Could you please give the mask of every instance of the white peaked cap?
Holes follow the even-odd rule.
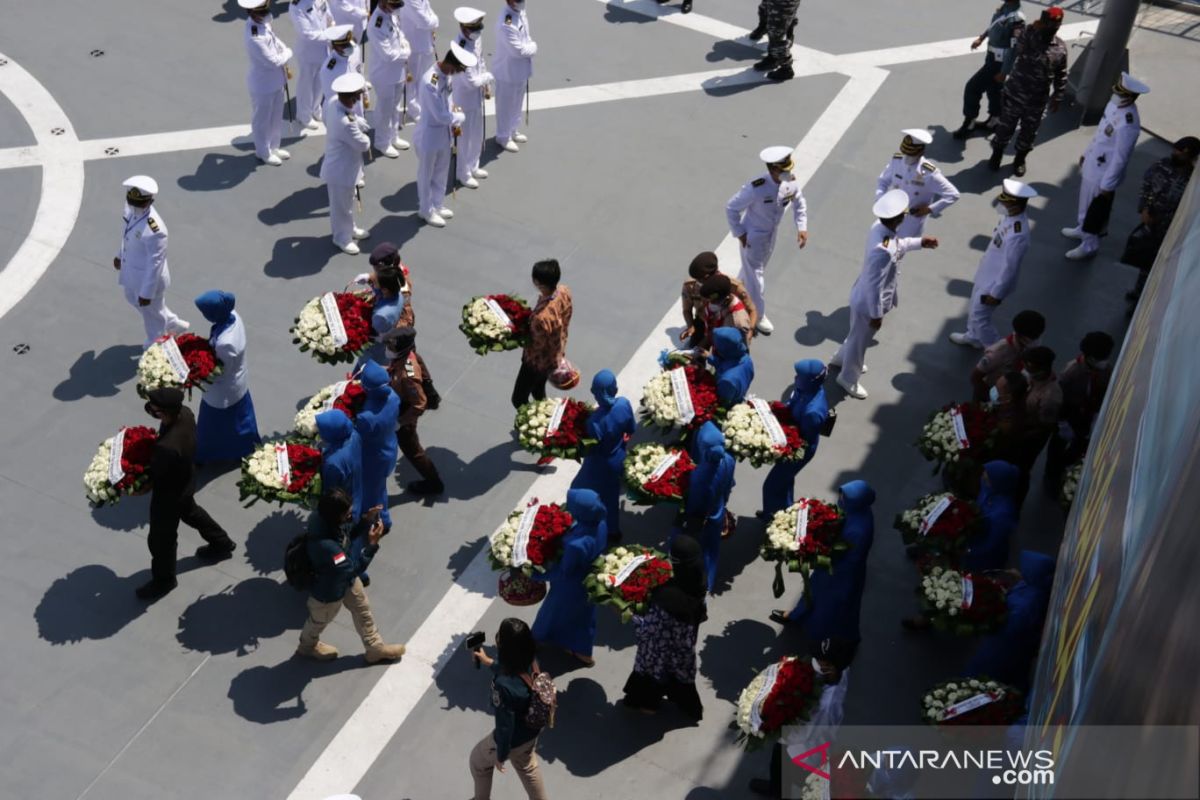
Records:
[[[463,25],[471,25],[483,19],[487,12],[470,7],[457,7],[454,12],[454,17],[457,22]]]
[[[888,219],[896,217],[908,210],[909,206],[908,194],[902,189],[894,189],[887,192],[876,201],[872,208],[873,214],[880,219]]]
[[[1148,94],[1151,88],[1145,83],[1126,72],[1122,72],[1120,78],[1120,83],[1127,91],[1139,94]]]
[[[906,129],[901,132],[910,138],[915,142],[923,145],[927,145],[931,143],[933,139],[932,133],[925,129]]]
[[[793,147],[783,146],[773,146],[763,149],[760,153],[760,159],[766,164],[776,164],[788,160],[791,156],[793,151]]]
[[[319,35],[320,39],[331,42],[344,38],[347,34],[351,34],[353,29],[352,25],[334,25],[321,31]]]
[[[269,7],[269,0],[238,0],[239,7],[246,11],[256,10],[265,6]]]
[[[366,84],[365,80],[362,75],[356,72],[349,72],[335,78],[331,86],[332,90],[336,93],[353,93],[361,91],[365,88]]]
[[[461,65],[468,68],[476,66],[478,62],[477,56],[463,48],[456,42],[452,42],[450,46],[450,51]]]
[[[1021,198],[1032,198],[1038,196],[1038,192],[1032,186],[1014,179],[1010,178],[1003,181],[1003,189],[1005,193],[1014,197]]]
[[[136,189],[144,194],[157,196],[159,189],[157,182],[152,177],[144,175],[135,175],[125,180],[122,185],[123,187]]]

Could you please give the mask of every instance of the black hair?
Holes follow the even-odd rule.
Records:
[[[719,267],[719,263],[716,254],[711,252],[707,251],[697,255],[692,261],[689,266],[688,272],[690,277],[695,280],[702,281],[718,271]]]
[[[497,657],[502,670],[508,675],[518,675],[530,671],[536,655],[536,644],[529,626],[523,621],[517,618],[505,618],[501,623],[496,635]]]
[[[732,283],[728,276],[718,272],[705,279],[701,285],[700,289],[700,293],[703,298],[710,298],[715,297],[719,299],[723,299],[729,296],[732,291]]]
[[[402,274],[400,270],[394,266],[382,265],[376,271],[376,278],[379,288],[397,296],[400,293],[403,286]]]
[[[1028,380],[1023,372],[1016,370],[1011,370],[1002,374],[1002,378],[1006,381],[1011,397],[1012,405],[1018,408],[1023,408],[1028,394],[1029,387]]]
[[[345,518],[346,514],[352,507],[352,500],[348,493],[341,488],[326,490],[319,498],[317,508],[318,514],[326,524],[336,527],[341,525]]]
[[[556,259],[545,259],[536,262],[533,266],[532,271],[532,279],[543,287],[552,290],[556,288],[561,278],[561,271],[559,263]]]
[[[1022,360],[1034,371],[1040,372],[1050,370],[1053,366],[1056,356],[1055,352],[1048,347],[1042,346],[1038,346],[1026,350],[1022,355]]]
[[[1115,347],[1115,342],[1109,334],[1099,331],[1094,331],[1086,334],[1080,342],[1080,349],[1085,357],[1100,360],[1107,359],[1112,353]]]
[[[1023,310],[1016,315],[1013,320],[1013,329],[1019,335],[1033,339],[1038,339],[1045,331],[1045,318],[1039,312],[1031,310]]]

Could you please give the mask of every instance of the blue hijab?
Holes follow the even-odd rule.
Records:
[[[353,520],[357,521],[361,515],[363,495],[362,488],[362,449],[361,440],[349,418],[339,408],[317,414],[315,421],[322,444],[322,462],[321,473],[323,489],[343,488],[351,495]]]
[[[233,315],[236,299],[232,293],[216,290],[210,290],[196,297],[194,303],[206,320],[213,324],[210,333],[210,341],[217,338],[219,334],[232,325],[234,321]]]
[[[386,399],[390,385],[389,376],[386,370],[375,361],[365,362],[359,374],[359,379],[369,399]]]
[[[789,401],[789,411],[800,429],[802,438],[814,449],[820,438],[820,431],[828,415],[829,407],[824,388],[824,383],[827,376],[826,364],[816,359],[806,359],[795,362],[794,367],[795,376],[792,394]],[[807,456],[811,458],[812,450]]]
[[[603,369],[595,375],[591,385],[591,392],[600,409],[608,409],[612,407],[618,397],[618,389],[616,377],[609,369]]]
[[[754,367],[742,333],[735,328],[723,327],[713,332],[714,351],[709,360],[716,370],[717,395],[722,404],[727,407],[741,403],[745,398],[754,377]]]
[[[1021,551],[1019,558],[1021,580],[1006,595],[1007,618],[1001,630],[984,638],[968,664],[966,675],[983,675],[1011,684],[1024,691],[1028,688],[1031,666],[1036,657],[1049,604],[1056,564],[1050,556],[1031,551]]]
[[[963,559],[963,568],[972,571],[1003,569],[1007,564],[1010,541],[1017,526],[1018,514],[1016,498],[1020,482],[1020,469],[1014,465],[1004,461],[992,461],[984,465],[986,480],[982,481],[977,501],[982,513],[984,524],[983,530],[969,543],[967,552]]]

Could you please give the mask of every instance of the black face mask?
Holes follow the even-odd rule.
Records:
[[[1053,28],[1048,27],[1041,29],[1040,34],[1043,41],[1047,43],[1051,42],[1056,36],[1059,28]]]
[[[155,419],[161,419],[157,410],[151,402],[147,401],[144,405],[144,409],[148,415]]]

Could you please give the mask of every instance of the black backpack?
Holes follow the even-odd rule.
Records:
[[[312,586],[315,576],[315,571],[308,554],[306,534],[298,534],[286,545],[284,553],[284,570],[287,583],[295,589],[305,591]]]

